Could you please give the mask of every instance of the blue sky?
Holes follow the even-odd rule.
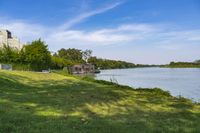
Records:
[[[22,42],[29,42],[35,39],[41,38],[48,44],[51,51],[55,51],[61,48],[68,48],[91,49],[93,50],[93,54],[104,58],[125,60],[136,63],[151,64],[163,64],[168,63],[171,61],[193,61],[200,58],[200,0],[72,0],[22,0],[18,1],[10,0],[0,0],[0,29],[8,29],[12,31],[14,35],[21,39]]]

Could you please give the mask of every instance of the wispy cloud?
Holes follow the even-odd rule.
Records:
[[[7,23],[1,21],[0,26],[5,29],[9,29],[24,42],[31,41],[35,39],[40,38],[44,39],[49,45],[52,50],[56,50],[62,47],[68,48],[66,47],[87,46],[104,46],[113,45],[142,44],[146,45],[147,44],[157,46],[157,48],[168,50],[177,50],[183,46],[199,43],[199,38],[200,30],[196,29],[197,30],[187,30],[183,31],[173,30],[169,30],[169,27],[164,27],[159,25],[145,24],[122,24],[114,28],[105,28],[91,31],[83,30],[60,30],[54,27],[46,27],[42,25],[37,24],[33,24],[21,21],[15,21]],[[165,30],[168,29],[168,31]]]
[[[58,28],[61,30],[66,30],[79,23],[90,17],[95,16],[95,15],[103,13],[112,9],[122,4],[122,2],[118,2],[111,4],[107,5],[102,8],[100,8],[98,9],[85,12],[84,12],[68,21]]]
[[[48,29],[40,25],[35,24],[31,24],[22,22],[12,22],[14,23],[10,22],[12,23],[0,24],[0,27],[3,27],[4,29],[8,29],[12,31],[14,34],[15,35],[22,39],[22,41],[26,41],[24,42],[30,41],[36,38],[43,37],[44,37],[45,33]]]
[[[143,39],[147,34],[156,30],[155,26],[150,25],[146,24],[123,24],[125,25],[121,25],[115,28],[99,29],[100,30],[88,31],[71,30],[55,32],[48,36],[48,42],[53,42],[59,44],[73,44],[84,45],[95,46],[102,45],[100,46],[111,45],[116,45],[121,44],[132,43],[135,41],[137,41]]]
[[[124,57],[120,59],[122,59],[131,61],[139,63],[167,63],[173,60],[181,61],[185,59],[192,60],[199,57],[199,41],[200,29],[190,30],[174,30],[164,26],[148,24],[122,24],[116,27],[112,28],[105,28],[91,31],[85,30],[59,30],[54,27],[46,27],[42,25],[37,24],[33,24],[21,21],[15,21],[7,23],[3,23],[1,20],[0,27],[2,28],[11,30],[12,32],[24,42],[31,41],[35,39],[42,38],[48,44],[51,51],[55,51],[61,48],[68,48],[72,47],[82,49],[88,49],[86,48],[94,49],[99,48],[94,54],[103,57],[108,56],[111,58],[117,58]],[[121,48],[126,48],[126,51],[120,50],[121,54],[115,53],[114,48],[111,56],[110,52],[106,54],[103,50],[102,52],[101,49],[106,47]],[[145,60],[147,56],[149,60]],[[138,49],[139,46],[142,49]]]
[[[191,59],[191,54],[193,58],[200,57],[199,49],[200,36],[200,29],[183,30],[179,30],[171,27],[176,27],[176,25],[167,25],[147,23],[122,23],[115,27],[109,28],[103,28],[92,30],[74,30],[72,27],[95,15],[100,14],[115,8],[122,4],[121,2],[117,2],[98,9],[88,11],[76,16],[69,21],[64,23],[64,24],[53,27],[47,27],[43,25],[31,23],[26,21],[9,19],[4,17],[0,17],[0,27],[4,29],[8,29],[24,42],[28,42],[36,39],[41,38],[46,41],[49,46],[50,50],[55,51],[61,48],[66,48],[73,47],[81,49],[92,48],[97,48],[99,52],[101,57],[106,55],[104,51],[100,49],[110,47],[118,49],[116,53],[112,52],[112,56],[109,50],[107,55],[116,59],[119,55],[119,51],[125,55],[120,55],[120,57],[124,56],[124,59],[131,61],[130,57],[133,58],[133,62],[137,61],[137,62],[141,63],[140,60],[145,60],[148,56],[151,60],[147,59],[145,63],[153,62],[157,63],[158,58],[160,58],[159,62],[163,62],[167,63],[175,58],[180,59]],[[120,48],[126,49],[124,53]],[[128,56],[132,55],[133,57]]]

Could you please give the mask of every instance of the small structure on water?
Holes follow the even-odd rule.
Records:
[[[71,73],[74,74],[84,74],[91,73],[95,73],[95,66],[91,64],[78,64],[80,65],[75,65],[71,67]]]
[[[0,70],[12,70],[12,65],[6,64],[0,64]]]

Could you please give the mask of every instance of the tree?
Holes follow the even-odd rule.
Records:
[[[175,62],[173,61],[171,62],[170,63],[171,66],[175,65]]]
[[[40,40],[36,40],[31,43],[32,44],[26,45],[24,46],[21,52],[22,52],[23,57],[25,58],[24,61],[30,65],[30,66],[33,70],[37,70],[39,71],[43,69],[48,69],[50,67],[51,61],[51,55],[49,51],[48,50],[47,45],[45,45],[45,43],[39,39]]]
[[[19,61],[19,51],[17,49],[13,48],[8,45],[2,45],[4,46],[0,48],[0,62],[7,63],[14,63]]]
[[[98,58],[94,56],[95,57],[90,57],[88,60],[88,62],[94,64],[96,68],[107,69],[122,68],[131,68],[136,67],[135,64],[129,62],[121,61],[111,60]]]
[[[88,60],[92,55],[92,50],[87,50],[89,49],[86,50],[82,52],[83,60],[86,62],[88,62]]]
[[[74,65],[72,64],[74,63],[69,60],[67,60],[65,59],[54,55],[53,57],[52,55],[52,63],[51,67],[54,69],[63,69],[65,67],[70,66]]]
[[[58,56],[67,60],[70,60],[74,62],[83,62],[82,58],[82,54],[81,50],[73,48],[65,49],[63,48],[58,51]]]
[[[200,64],[200,60],[197,60],[194,62]]]

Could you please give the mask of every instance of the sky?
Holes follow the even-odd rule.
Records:
[[[142,64],[165,64],[174,61],[193,61],[200,58],[200,0],[72,0],[0,0],[0,29],[8,29],[24,43],[30,42],[39,38],[45,41],[48,45],[50,51],[55,52],[62,48],[76,48],[84,50],[89,49],[93,50],[93,55],[103,58],[129,61],[130,62]]]

